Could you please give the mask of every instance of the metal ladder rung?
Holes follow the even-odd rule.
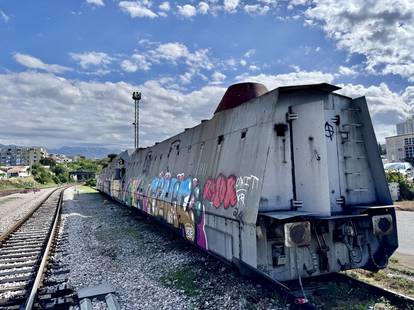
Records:
[[[347,189],[347,192],[366,192],[369,190],[366,188],[357,188],[353,189]]]
[[[345,172],[345,175],[361,175],[361,172]]]
[[[361,112],[361,109],[359,108],[342,108],[341,111],[348,111]]]
[[[348,124],[343,124],[343,127],[347,126],[352,127],[362,127],[362,124],[360,123],[346,123]]]
[[[348,155],[344,155],[344,158],[347,159],[353,158],[358,159],[364,159],[367,157],[363,156],[356,156]]]

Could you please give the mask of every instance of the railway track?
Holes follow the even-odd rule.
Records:
[[[0,236],[0,309],[32,309],[40,286],[44,278],[44,273],[46,269],[53,244],[56,237],[60,216],[63,198],[63,193],[66,188],[58,188],[51,193],[23,218],[7,231],[4,235]]]

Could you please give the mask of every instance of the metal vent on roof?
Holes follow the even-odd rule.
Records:
[[[234,108],[244,103],[245,102],[258,97],[268,92],[267,88],[263,84],[257,83],[247,82],[245,83],[240,83],[232,85],[228,88],[220,102],[215,112],[213,113],[217,113],[224,110]]]

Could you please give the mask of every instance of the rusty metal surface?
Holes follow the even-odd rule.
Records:
[[[241,83],[235,84],[230,86],[225,93],[218,106],[214,114],[224,110],[233,108],[239,106],[245,102],[258,97],[268,92],[267,88],[263,84],[257,83]]]

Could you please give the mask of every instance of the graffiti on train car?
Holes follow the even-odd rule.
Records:
[[[237,178],[233,175],[226,177],[221,173],[216,179],[211,178],[207,179],[203,189],[203,198],[208,201],[216,208],[220,208],[221,204],[227,210],[230,206],[234,207],[237,202],[236,189],[235,187]]]
[[[207,249],[207,241],[205,231],[205,211],[201,199],[199,182],[197,178],[186,177],[183,173],[179,174],[174,178],[170,172],[161,172],[158,177],[154,177],[142,195],[140,186],[136,187],[137,203],[137,207],[151,215],[162,218],[167,222],[179,230],[184,237],[203,248]]]
[[[198,179],[181,173],[174,176],[169,172],[165,172],[161,171],[158,176],[149,181],[144,179],[130,179],[124,186],[123,201],[129,206],[135,207],[151,215],[162,219],[179,230],[183,237],[195,243],[201,247],[207,249],[207,240],[205,230],[205,203],[217,209],[223,207],[225,210],[231,207],[236,218],[242,218],[247,198],[251,191],[258,189],[259,179],[255,175],[237,177],[234,175],[227,176],[220,174],[215,178],[209,177],[202,188]]]
[[[246,201],[247,198],[250,192],[258,189],[259,183],[259,178],[253,175],[249,175],[251,176],[241,176],[237,178],[236,186],[237,204],[237,205],[234,210],[233,215],[237,218],[242,218],[244,212]]]

